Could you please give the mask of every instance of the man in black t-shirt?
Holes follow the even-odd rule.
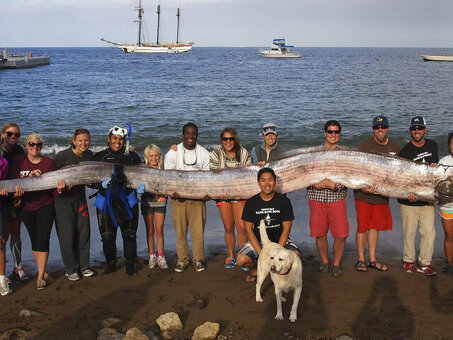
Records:
[[[245,224],[248,240],[240,250],[237,255],[237,264],[246,270],[252,266],[252,271],[251,275],[247,276],[247,281],[256,281],[256,261],[262,248],[259,229],[260,221],[265,220],[266,231],[271,242],[278,243],[286,248],[294,251],[300,255],[297,246],[289,240],[289,236],[294,216],[290,200],[285,196],[279,193],[275,192],[276,176],[274,172],[271,168],[262,168],[258,173],[258,182],[261,192],[247,200],[243,211],[242,218]]]
[[[416,270],[429,276],[437,274],[430,265],[433,253],[436,233],[435,228],[435,210],[433,204],[425,201],[419,201],[415,194],[409,194],[407,199],[399,199],[404,236],[403,269],[406,272],[411,273]],[[427,128],[424,118],[420,116],[412,117],[409,129],[412,140],[401,149],[399,156],[408,159],[419,162],[427,163],[431,166],[436,166],[439,160],[438,153],[438,147],[435,141],[425,138]],[[414,243],[418,225],[420,225],[420,251],[417,268],[415,265],[416,259],[416,255]]]

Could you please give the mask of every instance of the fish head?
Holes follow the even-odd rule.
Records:
[[[438,200],[440,204],[448,203],[453,201],[453,176],[451,176],[445,180],[439,182],[435,187],[437,199]]]

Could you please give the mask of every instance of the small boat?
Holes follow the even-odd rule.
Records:
[[[273,43],[270,49],[264,49],[260,50],[260,53],[262,57],[271,58],[299,58],[301,57],[300,53],[290,50],[295,47],[294,46],[290,46],[285,44],[285,39],[273,39]]]
[[[158,19],[157,22],[157,37],[156,42],[144,42],[144,38],[143,36],[144,30],[142,29],[144,8],[143,9],[141,0],[140,0],[136,9],[138,12],[138,18],[134,21],[138,23],[138,40],[136,44],[123,44],[114,42],[101,38],[101,41],[111,44],[119,48],[126,53],[181,53],[189,51],[192,47],[194,43],[193,41],[179,41],[179,32],[180,10],[180,2],[177,0],[177,27],[176,42],[159,42],[160,20],[160,0],[158,1],[157,10]]]
[[[420,55],[421,58],[425,61],[453,61],[453,55]]]
[[[0,59],[0,69],[17,69],[28,68],[46,65],[50,65],[50,56],[35,56],[30,52],[25,56],[22,54],[8,54],[8,48],[5,48],[2,53]]]

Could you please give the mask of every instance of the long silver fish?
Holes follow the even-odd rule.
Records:
[[[329,178],[352,189],[358,189],[372,185],[377,186],[377,193],[391,198],[407,198],[409,193],[415,193],[422,201],[453,201],[453,167],[443,166],[435,167],[396,157],[391,157],[344,148],[332,151],[322,150],[318,148],[296,149],[285,154],[288,157],[266,164],[277,173],[276,191],[287,193],[305,188],[325,178]],[[143,166],[124,166],[124,172],[128,181],[128,187],[136,189],[140,183],[144,183],[148,192],[171,196],[175,193],[184,198],[201,199],[208,195],[213,199],[225,198],[234,199],[246,199],[259,192],[256,175],[261,167],[256,165],[221,170],[216,172],[198,171],[158,170]],[[100,182],[110,176],[114,165],[108,163],[86,162],[79,165],[44,174],[39,178],[0,181],[0,188],[13,192],[16,185],[20,185],[25,191],[34,191],[55,188],[59,178],[65,179],[67,185],[76,185]]]

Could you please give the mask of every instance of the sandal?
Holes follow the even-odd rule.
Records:
[[[337,278],[341,278],[343,275],[343,271],[341,266],[340,265],[338,266],[332,266],[332,268],[331,272],[332,276],[333,276]]]
[[[247,275],[246,280],[248,282],[255,282],[257,278],[257,275]]]
[[[330,262],[326,263],[322,263],[322,261],[318,266],[318,272],[325,273],[326,273],[330,272],[331,268],[331,266]]]
[[[367,269],[367,264],[363,261],[358,261],[355,266],[357,271],[361,272],[365,272],[369,271]]]
[[[371,261],[367,263],[367,267],[369,267],[375,269],[379,271],[388,271],[388,269],[386,265],[378,262],[376,261]]]

